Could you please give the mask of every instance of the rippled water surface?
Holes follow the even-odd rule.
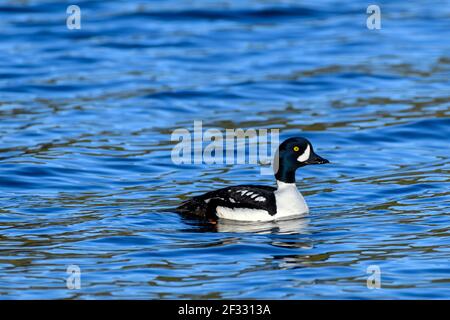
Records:
[[[76,1],[82,11],[82,30],[66,29],[66,8],[72,1],[5,1],[0,2],[0,298],[103,298],[270,298],[274,299],[333,298],[450,298],[450,192],[449,188],[450,76],[450,1],[378,1],[382,11],[382,30],[366,29],[367,2],[303,1]],[[171,160],[171,132],[177,128],[192,128],[194,120],[202,120],[204,128],[279,128],[282,138],[301,134],[311,140],[319,154],[331,160],[331,165],[302,168],[297,174],[298,184],[312,211],[306,219],[261,224],[220,222],[214,225],[181,217],[171,210],[186,197],[223,186],[247,183],[273,184],[273,177],[260,175],[258,165],[175,165]],[[66,289],[66,267],[77,264],[81,270],[81,290]],[[366,285],[368,266],[377,265],[381,271],[381,289],[369,290]]]

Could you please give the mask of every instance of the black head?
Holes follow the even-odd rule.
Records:
[[[295,183],[295,171],[300,167],[313,164],[322,164],[329,163],[329,161],[321,157],[315,153],[312,144],[307,139],[299,137],[295,137],[285,140],[279,147],[274,162],[275,176],[277,180],[289,183]]]

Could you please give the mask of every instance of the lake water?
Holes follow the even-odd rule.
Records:
[[[450,195],[449,183],[450,89],[450,1],[376,1],[381,8],[381,30],[369,30],[366,25],[368,1],[214,1],[76,1],[81,9],[81,31],[66,28],[66,8],[72,1],[5,1],[0,3],[0,299],[221,298],[314,299],[430,299],[450,297]],[[220,221],[215,225],[181,217],[171,210],[188,196],[233,184],[273,184],[273,177],[259,174],[259,165],[175,165],[171,159],[171,132],[178,128],[192,128],[195,120],[203,121],[203,128],[280,129],[280,139],[300,135],[311,140],[318,154],[332,161],[330,165],[305,167],[297,172],[298,185],[312,210],[308,218],[270,223],[234,223]],[[67,269],[71,264],[81,268],[81,289],[66,288]],[[381,270],[381,289],[368,289],[369,267]]]

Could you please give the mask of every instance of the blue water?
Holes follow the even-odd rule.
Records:
[[[2,299],[219,298],[313,299],[379,299],[450,298],[450,151],[450,1],[377,1],[382,13],[382,30],[368,30],[366,24],[368,2],[239,0],[207,1],[75,1],[82,11],[81,31],[66,29],[66,7],[73,1],[4,1],[0,5],[0,294]],[[204,128],[279,128],[282,138],[301,134],[312,141],[318,154],[332,161],[331,165],[302,168],[297,174],[298,184],[312,211],[307,218],[285,222],[246,224],[220,221],[215,225],[181,217],[171,210],[188,196],[228,185],[248,183],[273,184],[273,177],[259,175],[259,165],[175,165],[171,159],[171,132],[178,128],[192,128],[194,120],[202,120]],[[81,270],[81,288],[70,290],[66,287],[68,265],[77,265]],[[367,288],[367,266],[376,265],[381,271],[381,289]]]

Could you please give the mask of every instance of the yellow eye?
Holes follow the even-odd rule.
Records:
[[[294,146],[293,150],[296,152],[299,151],[300,148],[298,146]]]

